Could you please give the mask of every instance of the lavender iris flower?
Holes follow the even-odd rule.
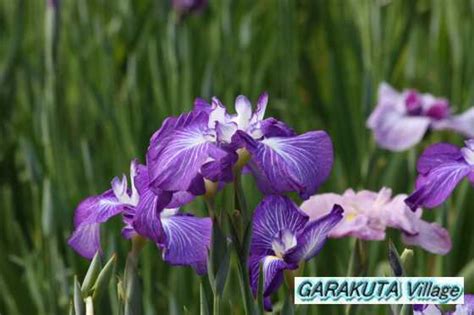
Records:
[[[257,294],[260,265],[262,265],[264,284],[263,292],[265,308],[271,311],[270,295],[277,290],[283,280],[283,270],[297,269],[299,262],[308,260],[317,255],[322,248],[331,230],[342,218],[343,209],[336,204],[329,214],[313,222],[308,222],[309,217],[303,212],[287,197],[272,195],[266,197],[256,208],[253,218],[253,232],[250,249],[249,264],[250,280],[253,293]]]
[[[450,311],[443,313],[441,309],[437,305],[429,304],[421,304],[413,305],[413,315],[470,315],[474,315],[474,295],[470,294],[464,294],[464,304],[460,304],[456,305],[455,311]]]
[[[279,194],[295,191],[304,199],[308,198],[328,177],[333,164],[333,151],[331,139],[324,131],[311,131],[298,136],[283,123],[273,118],[263,119],[269,96],[264,92],[258,100],[255,112],[253,112],[251,102],[244,96],[238,96],[235,102],[236,114],[229,114],[219,100],[214,97],[211,104],[199,99],[195,103],[194,111],[175,118],[168,118],[157,132],[153,135],[147,155],[152,190],[177,191],[188,191],[195,195],[205,194],[206,182],[227,182],[232,180],[234,164],[248,162],[248,167],[255,177],[260,190],[265,194]]]
[[[136,235],[146,237],[154,241],[163,252],[163,259],[173,265],[188,265],[193,267],[198,273],[203,275],[206,271],[208,251],[210,244],[212,229],[212,221],[208,218],[200,218],[179,212],[179,208],[175,208],[189,201],[193,197],[187,193],[178,193],[173,195],[168,192],[155,193],[149,189],[147,166],[139,165],[135,160],[131,162],[130,177],[131,188],[127,188],[127,180],[125,175],[120,179],[116,177],[112,182],[112,188],[97,196],[90,197],[81,202],[75,211],[74,224],[75,229],[68,242],[70,246],[85,258],[91,259],[97,251],[101,251],[100,242],[100,225],[114,216],[121,214],[125,225],[121,234],[128,239]]]
[[[451,248],[451,239],[448,231],[435,223],[427,222],[421,219],[423,209],[419,208],[413,213],[404,202],[406,195],[400,194],[392,197],[392,191],[388,188],[382,188],[379,192],[365,191],[356,192],[351,189],[346,190],[342,195],[330,193],[316,195],[302,203],[301,209],[310,216],[310,221],[316,220],[327,215],[330,208],[335,204],[341,205],[344,209],[344,216],[340,223],[332,229],[328,237],[339,238],[350,236],[365,240],[384,240],[386,236],[386,229],[391,227],[403,231],[402,239],[405,244],[419,246],[430,252],[437,254],[447,254]]]
[[[400,93],[386,83],[382,83],[379,87],[378,96],[378,103],[375,109],[367,121],[367,126],[374,132],[375,138],[379,146],[386,149],[394,151],[401,151],[406,150],[420,142],[429,128],[437,130],[446,129],[455,131],[469,138],[474,137],[474,107],[461,114],[452,116],[449,102],[445,99],[435,97],[430,94],[422,94],[414,90],[406,90]]]
[[[433,208],[438,206],[446,200],[461,180],[467,177],[474,186],[474,138],[465,142],[465,147],[461,148],[447,143],[440,143],[432,145],[426,149],[420,157],[417,163],[417,170],[419,174],[416,183],[416,190],[405,200],[407,204],[413,210],[421,206],[428,208]]]

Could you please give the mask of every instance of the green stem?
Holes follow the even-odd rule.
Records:
[[[144,239],[138,236],[132,238],[132,248],[127,257],[124,275],[125,299],[125,308],[124,315],[137,315],[142,313],[141,308],[141,290],[139,281],[140,281],[138,274],[138,264],[139,254],[145,243]]]
[[[219,315],[220,313],[220,295],[216,293],[217,294],[214,294],[213,310],[213,314],[215,315]]]

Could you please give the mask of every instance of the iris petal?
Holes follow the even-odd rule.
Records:
[[[311,222],[305,226],[305,228],[302,233],[298,236],[297,245],[294,251],[290,252],[285,258],[287,261],[291,261],[296,263],[302,260],[308,260],[310,259],[319,253],[327,239],[331,230],[343,219],[343,210],[341,206],[335,205],[330,213],[319,219]]]
[[[311,195],[315,193],[317,189],[328,177],[332,168],[333,162],[333,152],[332,143],[327,133],[320,131],[314,131],[293,137],[277,137],[267,138],[258,142],[244,132],[237,131],[237,135],[252,156],[249,166],[256,178],[257,183],[261,191],[265,194],[279,194],[293,191],[297,191],[303,199],[307,199]]]
[[[308,216],[301,211],[289,198],[281,196],[272,195],[264,198],[256,208],[253,218],[253,232],[251,244],[251,252],[254,254],[260,254],[264,255],[272,253],[272,242],[275,236],[282,230],[288,230],[294,234],[298,231],[302,229],[308,220]]]
[[[84,257],[91,259],[97,251],[100,251],[100,234],[99,228],[100,224],[105,222],[112,217],[122,212],[125,206],[115,196],[112,190],[109,190],[98,196],[89,197],[80,203],[75,212],[74,223],[75,229],[68,242],[71,247],[75,249],[78,253]]]
[[[419,246],[432,253],[437,254],[444,255],[448,253],[451,249],[452,245],[450,236],[448,231],[440,226],[436,223],[430,223],[425,221],[421,220],[416,220],[416,228],[418,233],[414,235],[410,235],[405,233],[403,235],[403,242],[408,245]]]
[[[424,174],[428,173],[432,169],[444,163],[449,162],[460,160],[462,156],[458,147],[454,145],[446,143],[437,143],[425,149],[423,153],[418,160],[417,165],[417,169],[419,173]]]
[[[447,199],[459,182],[470,173],[470,167],[466,163],[460,162],[448,162],[450,163],[445,163],[433,169],[427,175],[419,175],[417,182],[417,189],[405,201],[410,208],[414,211],[419,207],[433,208],[438,206]]]
[[[202,111],[196,114],[190,113],[181,115],[176,122],[171,136],[166,137],[160,140],[163,137],[154,136],[147,155],[147,162],[149,169],[149,173],[153,189],[159,189],[169,191],[191,191],[196,194],[201,194],[205,192],[203,183],[199,170],[208,158],[208,151],[214,144],[207,139],[205,131],[207,127],[208,115]]]
[[[188,215],[179,214],[161,219],[163,229],[165,237],[159,244],[163,251],[163,259],[167,262],[173,265],[189,265],[193,267],[198,274],[205,274],[207,270],[207,262],[208,252],[210,245],[212,229],[212,222],[210,218],[199,218]]]
[[[430,118],[424,117],[408,116],[397,109],[389,106],[385,106],[379,108],[373,115],[370,121],[369,127],[373,130],[377,143],[383,148],[395,151],[402,151],[411,147],[420,142],[428,129],[431,121]]]
[[[276,291],[283,281],[283,271],[286,269],[294,269],[298,266],[294,264],[288,264],[281,258],[271,255],[267,255],[265,256],[250,256],[249,259],[250,282],[254,296],[257,294],[260,271],[260,265],[262,265],[263,277],[264,284],[263,287],[263,296],[268,300],[264,308],[268,311],[272,310],[271,309],[270,295]]]
[[[474,137],[474,108],[472,108],[459,115],[455,115],[448,118],[433,123],[432,128],[440,130],[445,129],[454,131],[459,133],[469,138]]]

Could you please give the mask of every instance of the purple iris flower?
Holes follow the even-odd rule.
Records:
[[[128,239],[136,235],[146,237],[154,241],[163,252],[163,259],[173,265],[188,265],[193,267],[197,273],[202,274],[206,272],[208,251],[210,244],[212,229],[212,222],[210,218],[200,218],[180,212],[178,207],[194,197],[188,193],[179,193],[173,194],[166,192],[154,193],[149,188],[147,166],[139,165],[135,159],[131,164],[130,175],[131,188],[129,190],[125,175],[120,179],[116,177],[112,182],[112,188],[99,195],[90,197],[81,202],[75,211],[74,224],[74,230],[68,242],[70,246],[85,258],[91,259],[97,251],[101,251],[100,240],[100,225],[114,216],[121,214],[125,225],[121,234]]]
[[[378,94],[378,103],[375,109],[367,121],[367,126],[374,132],[375,138],[379,146],[386,149],[394,151],[401,151],[406,150],[420,142],[429,128],[437,130],[445,129],[452,130],[461,134],[466,137],[470,138],[474,137],[474,107],[468,110],[462,114],[458,115],[452,115],[450,105],[446,99],[434,97],[432,94],[422,94],[414,90],[406,90],[400,93],[386,83],[382,83],[379,87]]]
[[[446,200],[460,181],[467,177],[474,186],[474,139],[465,141],[465,147],[461,148],[447,143],[440,143],[432,145],[425,150],[417,162],[417,168],[419,175],[416,182],[416,189],[405,201],[409,207],[413,210],[421,206],[428,208],[433,208],[438,206]]]
[[[464,304],[460,304],[456,305],[455,311],[450,311],[443,313],[441,309],[437,305],[429,304],[419,304],[413,305],[413,315],[470,315],[474,315],[474,295],[470,294],[464,294]]]
[[[278,194],[295,191],[304,199],[308,198],[328,177],[333,164],[333,151],[331,139],[324,131],[311,131],[298,136],[283,123],[273,118],[264,119],[268,98],[267,92],[259,97],[254,113],[250,101],[244,96],[238,96],[235,102],[236,114],[229,114],[219,100],[214,97],[210,105],[199,98],[195,103],[194,110],[178,117],[168,118],[153,136],[147,154],[147,163],[149,167],[150,183],[153,190],[176,191],[188,191],[195,195],[205,194],[206,182],[230,182],[233,176],[233,168],[236,163],[243,163],[250,159],[247,165],[255,177],[260,190],[265,194]]]
[[[343,209],[336,204],[332,211],[325,216],[315,221],[309,222],[309,217],[297,207],[295,203],[288,198],[283,196],[269,195],[256,208],[253,218],[253,232],[250,249],[249,264],[250,281],[253,293],[257,295],[260,265],[262,265],[264,283],[263,290],[265,309],[272,310],[270,295],[278,289],[282,282],[284,270],[292,270],[298,267],[299,262],[309,260],[320,252],[331,230],[342,218]]]

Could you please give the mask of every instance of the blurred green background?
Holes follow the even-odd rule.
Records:
[[[396,154],[377,149],[364,122],[375,104],[378,85],[383,79],[398,88],[412,87],[448,98],[458,112],[474,105],[474,1],[304,0],[215,0],[199,14],[179,15],[166,0],[101,0],[61,1],[56,9],[39,0],[0,0],[0,314],[65,314],[70,308],[74,275],[84,278],[88,262],[68,248],[66,241],[71,232],[73,211],[81,198],[107,190],[112,177],[128,172],[129,161],[136,156],[143,162],[149,138],[165,117],[190,109],[194,98],[217,96],[230,107],[238,94],[244,94],[255,100],[264,89],[270,93],[270,101],[267,114],[283,120],[300,132],[312,129],[326,129],[330,134],[335,144],[336,162],[330,179],[321,190],[342,193],[348,187],[378,190],[384,185],[399,193],[410,193],[414,182],[416,157],[427,144],[443,140],[461,144],[460,136],[447,133],[430,134],[415,150]],[[416,248],[409,275],[474,275],[474,242],[472,233],[474,194],[468,183],[463,183],[445,206],[424,215],[449,227],[453,241],[453,251],[445,257],[436,257]],[[149,243],[140,257],[144,314],[196,314],[199,310],[199,278],[188,268],[171,268],[162,262],[159,251]],[[120,237],[121,222],[118,217],[102,229],[104,260],[117,252],[116,276],[112,279],[108,293],[96,307],[96,314],[120,314],[116,288],[122,274],[129,243]],[[346,276],[353,240],[330,240],[324,250],[305,267],[304,275]],[[243,309],[236,274],[232,272],[223,298],[222,313],[243,314]],[[386,269],[387,242],[369,243],[369,274],[375,275]],[[300,306],[295,310],[300,314],[342,314],[343,307]],[[260,198],[250,179],[246,179],[246,191],[252,207]],[[388,308],[363,307],[364,314],[388,313]],[[286,289],[282,287],[274,310],[280,309]],[[401,251],[398,231],[389,233]],[[474,290],[474,281],[466,279],[466,291]],[[202,201],[197,200],[192,207],[203,208]]]

